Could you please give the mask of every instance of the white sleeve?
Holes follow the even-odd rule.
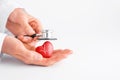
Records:
[[[2,33],[0,33],[0,51],[1,53],[2,46],[4,39],[6,36],[6,34]]]

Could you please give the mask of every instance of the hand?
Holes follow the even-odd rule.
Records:
[[[18,8],[14,10],[10,15],[7,21],[7,22],[6,26],[8,30],[14,34],[15,35],[20,37],[17,38],[24,42],[31,42],[32,40],[32,38],[28,37],[23,37],[23,35],[31,35],[37,33],[39,33],[40,34],[42,30],[42,26],[39,20],[32,16],[28,14],[25,10],[21,8]]]
[[[5,53],[6,53],[13,56],[14,57],[22,61],[27,64],[39,65],[44,66],[49,66],[54,64],[59,61],[60,61],[65,58],[70,54],[72,53],[72,51],[68,49],[62,50],[54,50],[52,57],[48,58],[43,58],[42,55],[34,51],[34,49],[32,50],[30,50],[24,46],[24,44],[19,40],[13,37],[7,36],[6,35],[4,42],[3,41],[2,52]],[[30,46],[29,47],[30,49]]]
[[[33,64],[44,66],[49,66],[54,64],[64,59],[69,55],[73,52],[72,51],[68,49],[63,49],[65,50],[60,49],[58,50],[54,50],[51,57],[49,58],[44,58],[40,61],[37,61]]]

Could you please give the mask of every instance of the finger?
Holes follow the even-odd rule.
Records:
[[[63,51],[62,49],[56,49],[58,50],[54,50],[52,54],[54,55],[55,54],[59,52],[60,53],[65,54],[61,52]],[[68,52],[72,53],[72,50],[66,49],[65,48],[64,51]]]
[[[38,39],[38,37],[34,37],[33,40],[33,41],[37,41]]]
[[[27,51],[26,53],[22,54],[18,54],[16,57],[24,62],[24,63],[29,64],[35,64],[37,62],[42,60],[43,59],[42,55],[37,53],[34,51]],[[18,55],[19,55],[19,56],[18,57]]]
[[[67,57],[68,55],[72,53],[71,50],[66,49],[64,50],[60,51],[62,52],[57,52],[52,55],[51,60],[56,61],[58,61],[62,59]]]
[[[29,54],[29,56],[26,56],[26,60],[25,63],[28,64],[34,64],[39,61],[43,60],[43,59],[42,55],[37,53],[33,51],[32,50]]]
[[[24,22],[20,24],[23,24],[21,25],[25,27],[25,31],[26,35],[31,35],[35,34],[35,32],[31,26],[30,24],[29,26],[29,22],[25,21]]]
[[[34,64],[45,66],[49,66],[54,64],[60,61],[65,58],[70,54],[72,53],[72,51],[68,49],[64,49],[66,50],[57,50],[53,53],[55,54],[50,58],[44,58],[40,61],[39,61]]]
[[[60,52],[56,52],[55,55],[53,55],[49,61],[49,65],[51,65],[55,64],[55,63],[60,61],[64,59],[70,54],[72,53],[72,51],[67,49],[64,50]],[[51,60],[51,61],[50,62],[50,60]]]
[[[34,64],[42,66],[49,66],[54,63],[56,63],[48,58],[43,58],[43,59],[34,63]],[[53,54],[60,52],[59,53],[63,51],[64,50],[58,49],[56,50],[55,51],[54,49]]]
[[[42,25],[38,19],[37,21],[37,25],[35,29],[36,33],[40,33],[38,34],[42,33],[43,27],[42,29]]]
[[[64,51],[61,49],[56,49],[58,50],[54,50],[52,54],[56,54],[56,53]]]
[[[23,54],[22,54],[21,58],[20,56],[16,56],[17,58],[21,60],[25,63],[27,64],[31,64],[43,66],[48,66],[52,65],[61,60],[65,58],[66,58],[66,54],[70,54],[72,52],[69,50],[56,50],[55,49],[54,54],[51,58],[43,58],[42,55],[39,54],[33,51],[30,52],[30,51]]]
[[[23,62],[26,60],[25,58],[17,54],[12,56],[16,57],[15,58]]]
[[[35,51],[35,46],[28,43],[25,44],[24,42],[24,47],[25,45],[26,49],[33,51]]]
[[[42,34],[42,26],[39,20],[35,19],[33,19],[30,23],[31,27],[33,28],[35,32],[40,34],[41,32]]]
[[[64,54],[72,54],[74,52],[72,50],[68,49],[64,49],[63,55]]]
[[[33,38],[22,35],[17,36],[18,39],[25,43],[29,43],[32,42]]]

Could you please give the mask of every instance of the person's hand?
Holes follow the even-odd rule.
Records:
[[[7,36],[6,36],[3,43],[2,50],[3,53],[6,53],[13,56],[14,57],[22,61],[26,64],[38,65],[43,66],[49,66],[54,64],[59,61],[60,61],[65,58],[70,54],[72,53],[72,51],[68,49],[60,50],[54,50],[53,53],[52,57],[48,58],[43,58],[42,55],[34,51],[34,49],[30,49],[29,47],[31,46],[27,47],[25,47],[23,43],[19,40],[13,37]]]
[[[39,20],[36,18],[27,13],[24,9],[20,8],[15,9],[13,12],[12,12],[8,18],[6,26],[8,30],[14,34],[14,35],[19,37],[17,38],[19,39],[23,42],[31,42],[33,39],[29,37],[23,37],[23,35],[32,35],[36,33],[37,33],[41,34],[42,28],[42,26]]]

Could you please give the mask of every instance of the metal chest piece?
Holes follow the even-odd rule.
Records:
[[[46,29],[42,31],[42,37],[38,38],[38,40],[57,40],[57,38],[54,38],[53,35],[53,31],[48,29]]]

